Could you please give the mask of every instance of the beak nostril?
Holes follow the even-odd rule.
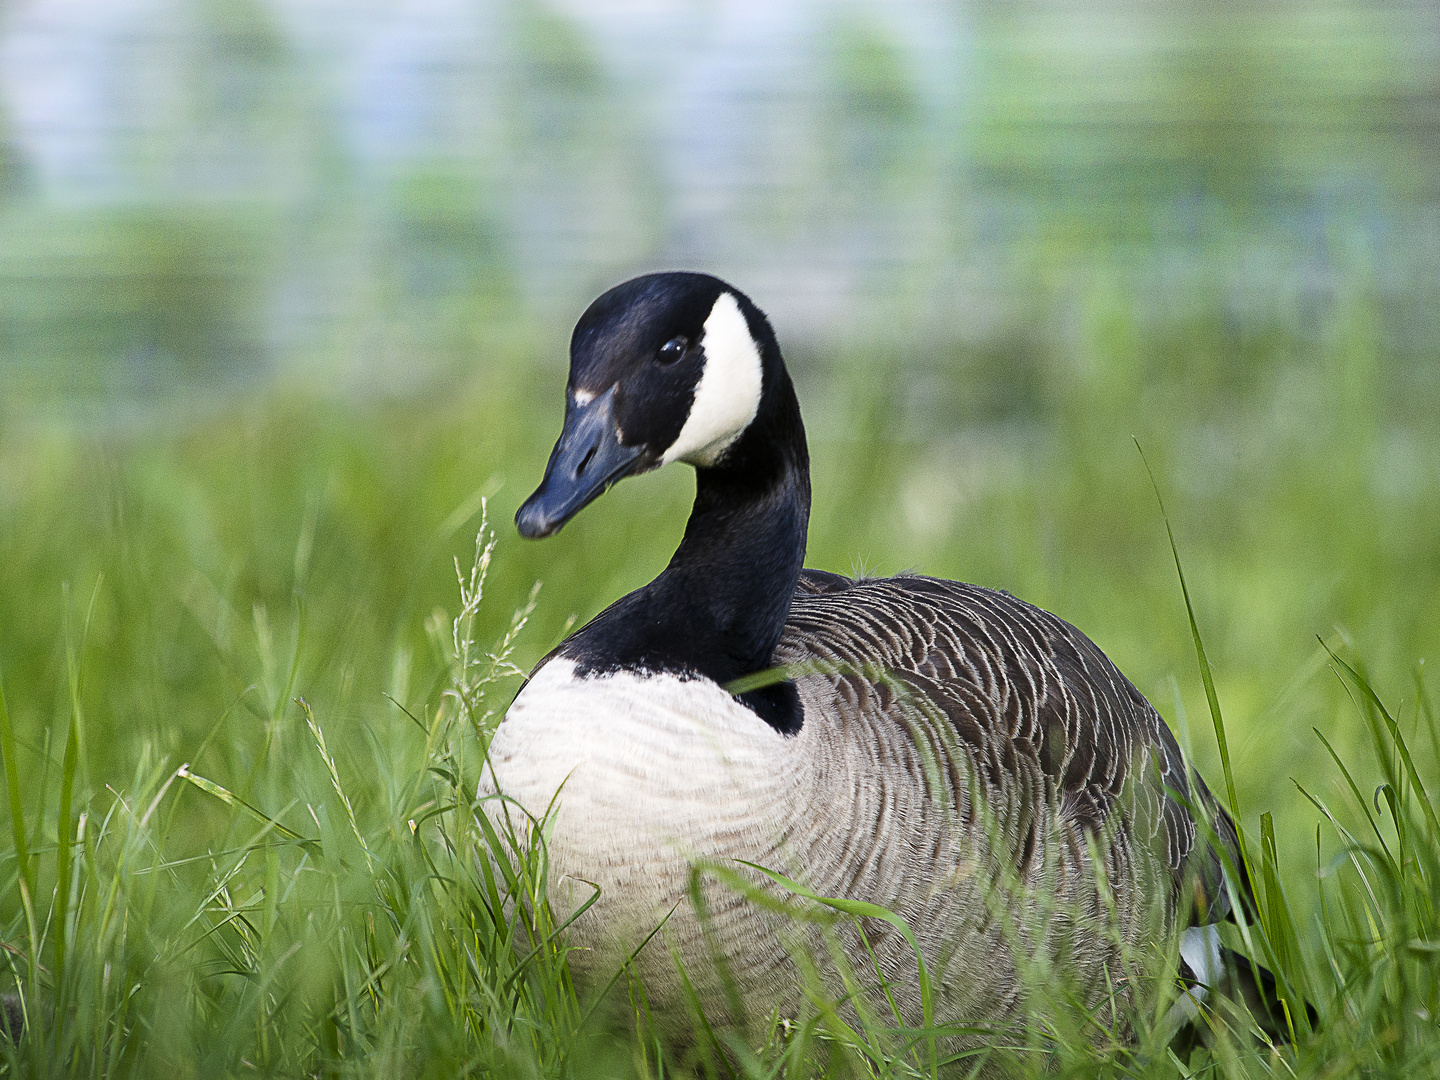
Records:
[[[587,452],[576,468],[575,475],[577,478],[581,476],[597,453],[598,447],[593,445]]]

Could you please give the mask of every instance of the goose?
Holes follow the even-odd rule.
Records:
[[[695,504],[674,557],[654,581],[614,602],[538,662],[491,737],[481,794],[510,823],[517,808],[543,833],[552,901],[578,916],[569,931],[579,967],[613,965],[661,925],[664,939],[635,957],[652,1004],[689,1000],[722,1022],[748,1024],[800,1006],[797,945],[828,971],[823,949],[787,916],[735,883],[737,869],[759,888],[785,891],[752,868],[767,868],[815,894],[881,905],[904,920],[929,967],[935,1020],[999,1029],[1025,1016],[1025,965],[1042,961],[1092,1009],[1125,983],[1126,958],[1182,929],[1185,973],[1204,985],[1218,979],[1219,947],[1213,924],[1232,911],[1232,888],[1247,892],[1234,824],[1183,756],[1161,716],[1088,637],[1063,620],[999,590],[917,575],[853,579],[803,566],[811,496],[806,438],[796,394],[767,316],[741,291],[706,273],[670,272],[639,276],[603,293],[573,330],[563,426],[539,486],[515,515],[523,538],[547,538],[619,480],[682,461],[696,470]],[[905,1022],[917,1026],[924,1015],[914,949],[891,924],[874,919],[833,930],[852,971],[882,975]]]

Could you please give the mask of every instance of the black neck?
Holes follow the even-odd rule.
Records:
[[[803,562],[810,505],[808,453],[795,392],[778,357],[768,366],[761,406],[756,418],[716,468],[697,468],[697,492],[684,537],[667,568],[651,583],[613,604],[562,645],[559,654],[576,660],[584,673],[634,668],[708,677],[721,684],[768,667],[784,626]],[[793,687],[743,696],[742,701],[783,732],[799,728]]]

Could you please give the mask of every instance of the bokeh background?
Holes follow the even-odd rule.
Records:
[[[316,705],[363,819],[405,759],[408,722],[381,692],[423,712],[447,672],[442,636],[457,605],[452,557],[469,559],[482,496],[500,533],[480,635],[498,635],[537,579],[544,584],[517,656],[532,663],[580,619],[659,572],[680,535],[693,481],[680,470],[624,484],[550,542],[522,545],[507,521],[538,476],[559,423],[569,327],[595,293],[636,272],[685,266],[726,276],[769,312],[798,381],[816,460],[811,565],[884,573],[910,568],[1006,588],[1090,632],[1179,730],[1212,781],[1219,767],[1164,525],[1136,440],[1164,495],[1220,689],[1246,813],[1274,812],[1287,879],[1302,910],[1314,895],[1316,812],[1289,779],[1325,794],[1339,781],[1314,726],[1370,778],[1365,724],[1330,670],[1317,636],[1369,671],[1406,731],[1424,723],[1424,660],[1440,647],[1440,13],[1433,0],[1098,0],[1088,3],[555,0],[10,0],[0,4],[0,664],[29,803],[50,806],[76,679],[85,799],[160,762],[186,762],[273,813],[292,805],[281,750],[306,744],[296,693]],[[174,841],[204,851],[221,818],[192,792]]]

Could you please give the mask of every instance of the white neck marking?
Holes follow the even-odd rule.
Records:
[[[725,292],[720,295],[705,323],[702,341],[704,365],[689,414],[676,441],[662,456],[662,465],[679,460],[698,466],[713,466],[755,418],[760,403],[762,384],[762,364],[760,354],[745,317],[733,293]]]

